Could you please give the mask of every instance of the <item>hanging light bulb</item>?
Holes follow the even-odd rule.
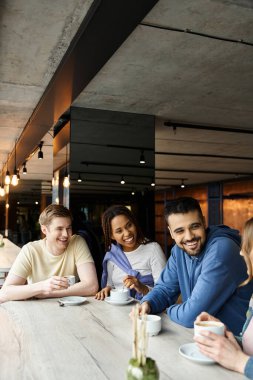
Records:
[[[68,156],[68,147],[66,144],[66,162],[64,178],[63,183],[63,187],[68,188],[70,185],[69,175],[67,170]]]
[[[184,180],[183,178],[180,186],[181,188],[185,188]]]
[[[120,183],[123,185],[125,184],[125,181],[123,176],[122,175]]]
[[[5,191],[3,177],[3,170],[2,173],[2,179],[0,189],[0,195],[1,197],[5,196]]]
[[[18,185],[18,178],[17,171],[15,168],[14,173],[11,180],[11,185],[16,186]]]
[[[77,181],[78,182],[80,182],[78,183],[82,182],[82,179],[80,173],[79,174]]]
[[[1,184],[0,191],[0,195],[1,197],[5,196],[5,190],[3,186],[3,184]]]
[[[16,166],[16,145],[17,139],[15,142],[14,154],[15,164],[14,169],[14,173],[11,180],[11,185],[16,186],[18,185],[18,172]]]
[[[69,176],[66,170],[64,177],[63,184],[63,185],[66,189],[67,188],[71,185],[70,184]]]
[[[7,170],[5,176],[5,184],[8,185],[9,185],[11,181],[10,177],[10,173],[8,169]]]
[[[6,165],[6,169],[4,183],[6,186],[10,185],[11,180],[10,175],[10,171],[9,173],[8,166],[9,156],[8,154]]]
[[[155,182],[154,179],[152,179],[151,184],[152,188],[153,187],[155,186]]]

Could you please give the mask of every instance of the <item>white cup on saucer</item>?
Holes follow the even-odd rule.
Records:
[[[198,322],[194,322],[194,336],[201,336],[200,332],[203,331],[210,331],[218,335],[224,336],[225,332],[225,326],[222,322],[214,321],[200,321]],[[200,360],[207,360],[210,362],[214,362],[210,358],[201,353],[197,346],[195,356]]]
[[[129,290],[124,288],[117,288],[115,289],[111,289],[110,294],[110,300],[113,302],[119,302],[117,303],[123,302],[127,302],[129,298]]]

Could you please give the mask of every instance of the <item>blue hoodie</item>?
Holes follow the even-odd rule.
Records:
[[[247,278],[247,269],[244,260],[240,255],[240,237],[238,231],[231,229],[226,226],[212,226],[206,230],[207,235],[205,244],[201,253],[197,256],[190,256],[184,251],[176,245],[172,249],[171,255],[154,288],[142,299],[141,303],[146,301],[150,302],[152,313],[158,313],[167,308],[167,313],[173,321],[187,327],[193,327],[194,320],[203,310],[215,316],[225,323],[232,332],[238,335],[242,328],[246,318],[246,312],[248,308],[249,300],[253,292],[253,284],[252,280],[248,285],[241,287],[237,286]],[[182,304],[175,304],[181,292]]]

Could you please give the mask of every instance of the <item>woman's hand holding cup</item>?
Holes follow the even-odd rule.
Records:
[[[206,312],[203,312],[199,314],[196,319],[194,323],[195,323],[203,321],[213,321],[220,322],[220,320],[214,317],[213,316]]]

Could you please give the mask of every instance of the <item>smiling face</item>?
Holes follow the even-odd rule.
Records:
[[[178,246],[191,256],[196,256],[200,253],[206,241],[205,222],[204,218],[200,215],[198,211],[192,211],[187,213],[181,214],[173,214],[169,215],[168,220],[168,226],[171,236],[175,241]]]
[[[111,235],[111,239],[116,241],[117,243],[121,245],[123,250],[126,252],[130,252],[138,248],[139,244],[138,242],[137,244],[137,235],[136,226],[124,215],[119,215],[114,217],[111,221],[111,229],[112,233]]]
[[[54,255],[59,255],[63,253],[66,249],[70,241],[72,234],[72,228],[71,219],[67,217],[55,217],[48,226],[44,225],[41,226],[41,230],[46,236],[46,244],[48,251]]]

